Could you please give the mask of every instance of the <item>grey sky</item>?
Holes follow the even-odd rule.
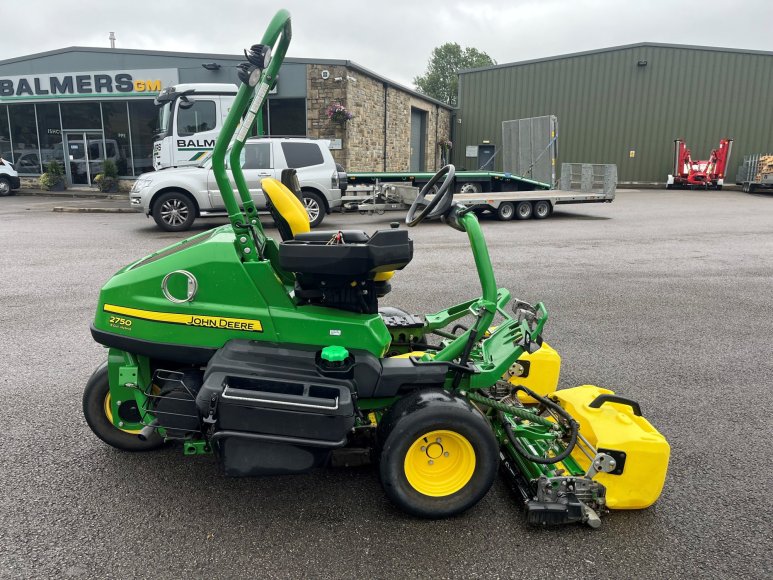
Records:
[[[415,76],[423,72],[433,47],[452,40],[484,51],[501,63],[644,41],[773,50],[773,37],[769,31],[773,2],[766,0],[679,2],[672,0],[514,0],[508,2],[444,0],[392,0],[388,2],[287,0],[268,2],[261,0],[131,0],[127,1],[93,0],[4,0],[1,7],[3,30],[0,36],[0,60],[73,45],[109,46],[108,31],[116,31],[118,47],[237,54],[241,48],[259,40],[270,17],[279,8],[287,8],[293,15],[293,37],[288,57],[348,59],[410,87]]]

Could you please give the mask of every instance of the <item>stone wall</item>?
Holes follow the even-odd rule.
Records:
[[[334,102],[338,102],[349,108],[345,81],[335,81],[335,78],[346,79],[347,73],[346,67],[309,64],[307,68],[307,135],[312,138],[342,139],[343,149],[330,151],[335,160],[346,168],[348,167],[348,161],[346,157],[346,126],[331,121],[327,118],[326,111],[329,105]],[[327,70],[330,76],[326,79],[322,78],[322,70]]]
[[[439,139],[448,137],[450,130],[450,111],[431,102],[420,98],[391,85],[385,87],[384,82],[350,67],[309,64],[307,70],[307,134],[313,138],[342,139],[342,150],[332,150],[333,157],[349,171],[410,171],[411,125],[411,109],[416,108],[426,112],[425,168],[430,172],[440,167],[440,152],[437,145]],[[341,102],[353,115],[353,119],[343,124],[334,123],[327,118],[326,109],[332,102]],[[385,89],[386,93],[386,139],[384,132],[385,123],[384,114]],[[328,79],[322,79],[322,70],[328,71]]]

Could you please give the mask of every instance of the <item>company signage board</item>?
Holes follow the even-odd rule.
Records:
[[[68,99],[94,99],[154,97],[162,88],[179,83],[178,69],[142,69],[138,70],[59,73],[0,77],[0,103],[53,101]]]

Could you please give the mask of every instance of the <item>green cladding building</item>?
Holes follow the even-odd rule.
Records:
[[[457,166],[473,169],[478,160],[466,157],[469,146],[491,143],[499,148],[502,141],[502,121],[547,115],[558,117],[558,162],[617,163],[620,183],[664,183],[673,166],[674,139],[683,138],[692,152],[693,159],[706,159],[722,137],[735,139],[725,182],[734,183],[736,169],[745,154],[773,151],[773,52],[650,43],[642,43],[463,71],[459,75],[458,109],[454,125],[454,160]],[[502,156],[497,154],[495,169],[502,170]]]

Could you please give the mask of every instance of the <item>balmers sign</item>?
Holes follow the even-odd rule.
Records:
[[[154,96],[165,87],[179,83],[177,69],[150,69],[145,70],[57,73],[7,77],[0,77],[0,102],[32,100],[57,100],[67,98],[111,98],[118,97],[125,98],[142,96],[146,97]]]

